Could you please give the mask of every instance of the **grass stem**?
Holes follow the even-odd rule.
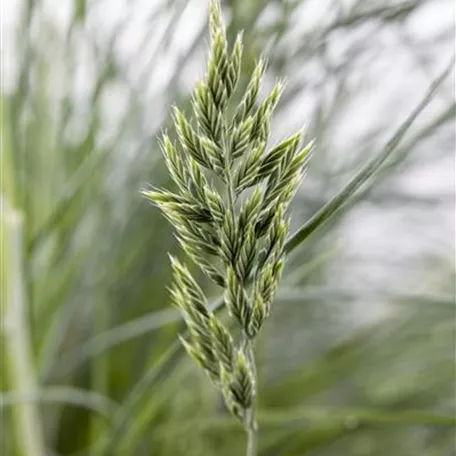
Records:
[[[20,397],[34,396],[37,388],[29,328],[27,323],[26,290],[23,267],[23,222],[22,215],[8,206],[8,202],[2,197],[1,232],[0,240],[2,252],[0,265],[2,297],[1,314],[4,361],[7,374],[8,391]],[[35,401],[15,403],[12,408],[14,443],[14,456],[43,456],[45,451],[39,415]]]
[[[253,389],[252,396],[253,398],[251,408],[247,411],[247,415],[245,421],[245,426],[247,434],[247,443],[246,456],[257,456],[257,439],[258,441],[257,433],[258,425],[257,427],[256,410],[257,384],[257,374],[252,342],[245,333],[243,339],[243,344],[250,371],[251,371],[253,379]]]

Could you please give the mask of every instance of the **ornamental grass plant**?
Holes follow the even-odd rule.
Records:
[[[449,456],[454,454],[454,342],[455,338],[454,193],[454,45],[453,2],[412,0],[330,1],[223,0],[210,6],[210,0],[21,0],[2,3],[0,14],[2,42],[0,98],[0,450],[1,456],[227,456],[253,454],[260,456]]]

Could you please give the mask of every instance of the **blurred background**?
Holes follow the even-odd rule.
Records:
[[[205,376],[175,343],[182,326],[179,316],[169,304],[170,267],[167,252],[180,253],[168,222],[138,194],[146,184],[170,186],[156,136],[169,125],[171,104],[187,107],[194,84],[204,75],[209,38],[206,0],[2,0],[1,85],[1,419],[0,451],[3,456],[84,455],[184,456],[241,455],[244,451],[244,432],[225,410],[219,396]],[[341,208],[290,254],[271,317],[257,344],[260,384],[261,456],[455,456],[455,444],[455,101],[454,72],[449,73],[382,167]],[[370,159],[379,155],[455,54],[455,4],[449,0],[227,0],[222,2],[230,40],[243,28],[245,50],[241,86],[246,84],[255,62],[263,51],[268,59],[265,90],[280,76],[288,82],[273,124],[273,142],[306,125],[309,138],[316,138],[316,148],[306,176],[292,206],[292,231],[299,227],[336,195]],[[215,301],[221,292],[199,277],[208,295]]]

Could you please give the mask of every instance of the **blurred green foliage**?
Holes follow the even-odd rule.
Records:
[[[200,73],[207,42],[204,1],[109,2],[98,0],[49,1],[23,0],[17,8],[6,8],[9,19],[1,97],[2,286],[1,453],[7,456],[43,455],[23,442],[38,438],[49,455],[179,455],[192,456],[244,454],[243,429],[225,411],[221,399],[178,346],[175,335],[182,329],[178,314],[169,307],[166,287],[171,279],[166,252],[179,250],[167,222],[138,195],[148,183],[168,185],[164,164],[157,146],[156,134],[167,127],[171,103],[187,106],[192,86]],[[270,60],[266,82],[285,75],[289,82],[276,119],[276,138],[307,122],[310,136],[318,141],[308,175],[292,208],[293,222],[298,229],[337,194],[343,195],[344,206],[323,224],[319,220],[292,252],[271,318],[257,346],[260,381],[260,436],[262,456],[340,455],[447,456],[455,455],[455,348],[454,175],[443,173],[454,161],[454,91],[445,80],[433,93],[429,107],[420,106],[414,127],[400,134],[390,151],[388,141],[420,101],[451,55],[443,52],[452,46],[453,27],[436,26],[434,36],[411,34],[427,15],[454,8],[451,2],[382,0],[342,2],[231,0],[223,3],[231,37],[245,29],[244,83],[263,49]],[[385,163],[374,168],[361,192],[339,193],[366,163],[389,150]],[[438,190],[418,187],[423,175],[437,173]],[[366,115],[365,106],[379,102],[383,109]],[[207,292],[217,302],[218,290],[205,283]],[[398,59],[409,62],[400,80]],[[24,423],[34,427],[38,437],[27,433]],[[417,77],[409,85],[407,70]]]

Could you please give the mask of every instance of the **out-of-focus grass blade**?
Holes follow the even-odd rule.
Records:
[[[363,408],[354,408],[318,407],[306,406],[298,409],[268,410],[259,412],[259,420],[266,426],[270,426],[281,425],[302,420],[332,422],[340,423],[349,428],[354,428],[365,423],[391,425],[419,425],[448,426],[452,427],[456,426],[456,417],[437,413],[424,410],[392,411]]]
[[[170,379],[166,383],[166,391],[161,390],[159,394],[151,393],[148,398],[146,404],[141,403],[141,407],[125,428],[125,432],[120,435],[117,446],[116,455],[121,456],[128,453],[134,453],[147,429],[149,424],[159,409],[161,405],[167,401],[171,395],[175,394],[175,392],[188,373],[188,369],[185,364],[180,370],[174,372]]]
[[[102,333],[90,340],[85,344],[79,347],[75,352],[68,354],[65,358],[60,361],[59,373],[63,375],[75,369],[83,363],[92,358],[120,344],[153,331],[161,328],[166,325],[181,321],[181,314],[173,309],[166,310],[154,312],[130,322],[118,326]]]
[[[320,423],[335,425],[343,429],[355,429],[364,424],[392,425],[390,426],[402,425],[406,426],[413,425],[425,425],[451,427],[456,427],[456,417],[423,410],[396,411],[392,412],[367,408],[337,407],[324,407],[306,406],[297,408],[259,409],[258,414],[259,424],[266,429],[281,427],[304,422],[308,425],[316,425]],[[227,415],[227,417],[211,417],[198,419],[201,429],[227,429],[240,427],[238,422]],[[176,437],[180,434],[186,432],[191,422],[174,423],[172,429],[165,426],[156,429],[156,435],[162,437],[170,434]]]
[[[352,300],[365,294],[372,298],[382,300],[386,302],[391,300],[400,301],[406,300],[418,303],[431,301],[437,305],[448,305],[454,308],[454,296],[448,293],[436,293],[399,289],[384,289],[380,290],[374,289],[365,289],[354,287],[339,287],[309,286],[301,287],[298,286],[294,287],[282,287],[277,293],[277,299],[284,301],[294,301],[313,300],[317,301],[324,300]]]
[[[259,424],[265,428],[280,426],[285,426],[282,437],[278,442],[273,443],[279,454],[291,454],[296,455],[306,454],[312,450],[329,445],[342,436],[361,430],[366,426],[390,426],[394,427],[429,426],[447,428],[455,428],[456,420],[454,416],[446,415],[420,410],[401,411],[397,410],[391,412],[367,408],[324,408],[306,407],[302,409],[288,409],[281,411],[269,411],[259,413]],[[302,431],[305,425],[306,431]]]
[[[41,321],[37,322],[47,329],[41,337],[37,355],[38,359],[38,364],[41,378],[45,378],[53,368],[59,348],[68,328],[69,321],[66,315],[74,313],[74,309],[68,308],[72,306],[66,305],[66,300],[69,293],[77,278],[81,272],[81,266],[87,258],[86,256],[89,252],[90,246],[86,246],[76,257],[74,261],[56,275],[56,285],[46,302],[46,308],[41,312],[39,317]]]
[[[94,452],[97,456],[111,456],[120,435],[130,423],[133,423],[137,414],[140,413],[142,405],[147,404],[147,399],[151,389],[152,384],[160,379],[164,370],[172,364],[175,356],[179,354],[180,344],[176,339],[161,356],[154,366],[147,370],[145,374],[135,386],[128,396],[115,416],[113,429],[103,438]]]
[[[30,402],[67,404],[87,409],[95,412],[107,418],[111,421],[118,408],[118,404],[109,398],[92,391],[88,391],[77,388],[64,386],[49,386],[45,388],[37,391],[34,394],[26,396],[19,396],[13,393],[0,393],[0,408],[11,406],[15,404]]]
[[[75,0],[75,17],[76,21],[83,23],[85,22],[87,10],[87,0]]]
[[[366,164],[347,185],[288,239],[285,246],[286,251],[290,253],[346,204],[357,191],[370,179],[376,174],[384,163],[393,153],[411,126],[420,114],[433,98],[436,91],[453,69],[454,65],[454,57],[450,63],[436,79],[432,84],[422,100],[387,143],[385,147],[381,153]]]
[[[29,242],[28,249],[31,253],[35,249],[42,239],[46,237],[59,222],[73,207],[73,203],[86,188],[87,182],[93,177],[103,164],[109,155],[108,151],[104,151],[99,153],[90,154],[80,167],[74,174],[56,205],[55,209]]]

